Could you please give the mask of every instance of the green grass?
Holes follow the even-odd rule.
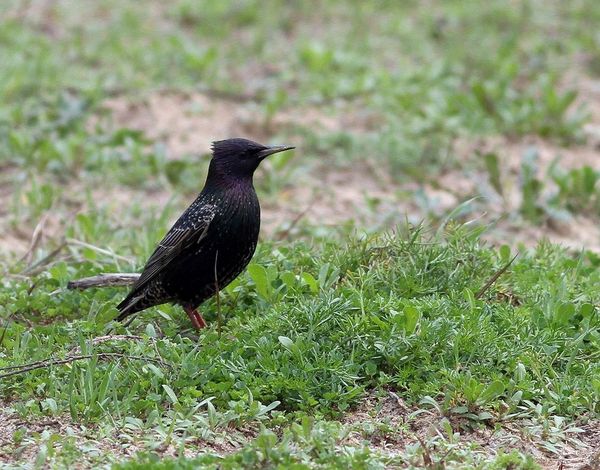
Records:
[[[97,263],[84,260],[58,265],[34,279],[35,289],[22,282],[6,282],[2,296],[3,316],[13,319],[3,339],[3,365],[21,364],[51,357],[65,357],[75,345],[94,358],[67,366],[50,366],[2,381],[3,396],[18,398],[17,411],[25,417],[70,415],[72,422],[96,423],[109,421],[118,429],[135,419],[146,432],[151,425],[181,427],[187,437],[212,433],[226,425],[264,421],[275,408],[271,425],[288,423],[307,414],[331,420],[355,406],[370,389],[394,389],[410,406],[437,406],[442,415],[460,417],[467,428],[525,418],[545,421],[557,416],[575,417],[596,414],[600,388],[598,313],[599,260],[593,254],[573,256],[547,244],[523,254],[510,270],[480,301],[474,295],[506,260],[506,252],[478,246],[477,235],[459,229],[448,233],[446,240],[425,238],[418,233],[354,242],[343,250],[339,242],[322,243],[320,248],[299,244],[263,248],[254,265],[224,295],[224,322],[221,333],[214,327],[202,333],[196,343],[178,333],[187,326],[182,313],[169,306],[161,307],[163,317],[151,312],[140,315],[128,330],[142,335],[139,340],[108,342],[92,347],[90,339],[106,333],[118,294],[113,288],[85,293],[63,291],[67,280],[94,272]],[[102,360],[98,354],[116,352],[145,360]],[[217,322],[214,302],[205,309],[213,326]],[[104,259],[103,268],[109,271],[123,267]],[[513,305],[497,294],[510,293],[514,298]],[[22,323],[26,320],[40,325],[31,331]],[[212,422],[206,399],[214,406]],[[121,325],[113,333],[126,333]]]
[[[121,1],[43,3],[12,0],[4,3],[0,26],[0,225],[9,237],[0,247],[0,368],[81,354],[82,360],[52,365],[0,379],[0,393],[6,413],[16,413],[19,424],[2,451],[15,462],[60,468],[78,464],[123,468],[514,468],[538,468],[529,451],[493,454],[476,441],[474,430],[498,435],[515,428],[555,459],[585,440],[580,428],[598,422],[600,395],[600,258],[597,252],[567,249],[544,242],[530,249],[508,238],[499,249],[482,241],[495,229],[472,221],[478,208],[493,209],[494,197],[468,202],[475,194],[457,193],[458,208],[440,210],[423,187],[438,188],[440,176],[452,171],[484,180],[505,200],[511,190],[504,147],[484,156],[461,153],[457,142],[499,135],[508,140],[534,136],[554,145],[585,145],[584,125],[591,118],[566,73],[597,74],[599,8],[596,2],[488,2],[485,7],[459,2],[365,2],[350,6],[342,2],[201,2],[181,0],[172,3]],[[211,327],[195,338],[181,309],[167,305],[141,313],[128,328],[111,321],[125,289],[66,290],[68,280],[106,272],[138,270],[170,223],[197,192],[206,173],[207,147],[175,155],[171,147],[126,123],[116,126],[104,105],[109,98],[139,104],[157,93],[184,97],[198,91],[253,117],[248,132],[262,140],[296,143],[296,154],[281,155],[256,174],[258,194],[268,207],[288,208],[296,202],[294,188],[328,191],[326,174],[365,171],[370,180],[385,174],[396,204],[412,203],[410,217],[367,194],[362,201],[370,226],[349,209],[350,223],[332,226],[326,215],[299,224],[284,239],[286,225],[264,235],[252,266],[222,293],[220,319],[214,298],[203,307]],[[520,202],[508,216],[528,227],[560,215],[600,218],[599,169],[584,165],[566,170],[554,164],[541,175],[530,151],[520,164]],[[380,416],[392,392],[401,398],[408,411],[402,416]],[[12,237],[29,244],[34,228],[47,216],[32,252],[11,248]],[[477,292],[520,250],[515,263],[480,297]],[[368,405],[369,421],[349,424],[345,419]],[[335,121],[332,127],[303,120],[305,114]],[[92,342],[107,333],[134,337]],[[420,432],[433,425],[438,433]]]

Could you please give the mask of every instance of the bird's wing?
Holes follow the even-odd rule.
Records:
[[[154,278],[164,268],[185,248],[193,244],[200,243],[207,233],[210,225],[216,214],[216,206],[212,205],[204,205],[200,208],[190,207],[180,218],[169,231],[158,245],[155,250],[149,258],[140,277],[133,286],[132,291],[133,292],[141,288]]]

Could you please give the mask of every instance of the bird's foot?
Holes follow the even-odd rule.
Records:
[[[207,324],[202,315],[195,309],[184,307],[186,313],[190,319],[194,328],[197,330],[199,330],[207,327]]]

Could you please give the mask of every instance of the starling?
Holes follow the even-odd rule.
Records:
[[[267,146],[242,138],[215,141],[212,146],[212,154],[205,186],[196,199],[174,224],[149,258],[141,274],[128,295],[117,307],[121,314],[116,319],[120,321],[132,314],[156,305],[174,303],[182,306],[196,329],[206,328],[206,322],[196,309],[204,301],[226,286],[242,272],[251,260],[256,248],[260,225],[260,206],[253,184],[253,175],[262,160],[270,155],[295,148],[288,146]]]

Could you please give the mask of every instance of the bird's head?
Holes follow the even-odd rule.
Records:
[[[250,179],[262,160],[270,155],[295,148],[291,146],[266,146],[247,139],[239,138],[230,139],[213,142],[212,149],[212,158],[210,171],[221,177],[228,177],[246,179]]]

